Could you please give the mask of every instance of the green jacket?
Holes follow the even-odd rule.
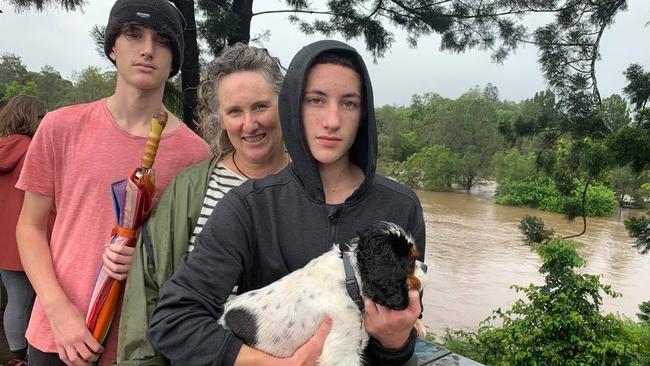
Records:
[[[151,215],[140,231],[132,264],[126,283],[118,337],[117,365],[169,365],[169,361],[156,351],[144,336],[149,325],[149,318],[160,296],[162,286],[174,273],[187,251],[189,240],[198,219],[207,189],[210,175],[216,165],[218,159],[215,157],[197,164],[180,173],[166,189]]]

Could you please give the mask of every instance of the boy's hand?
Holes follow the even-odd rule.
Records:
[[[327,314],[321,322],[315,333],[307,342],[297,349],[293,356],[286,358],[278,358],[244,346],[242,350],[246,349],[249,354],[255,353],[256,359],[249,359],[244,364],[253,364],[257,365],[262,364],[269,366],[317,366],[317,362],[322,352],[325,341],[332,327],[332,318]],[[239,364],[239,356],[235,364]],[[243,352],[239,352],[241,357]]]
[[[405,346],[417,319],[419,318],[421,311],[419,292],[413,289],[408,292],[409,298],[409,304],[406,309],[399,311],[389,309],[381,305],[377,304],[369,298],[364,299],[366,312],[364,325],[368,334],[377,340],[384,347],[390,349],[399,349]]]
[[[332,319],[328,314],[321,322],[316,332],[304,345],[299,348],[291,358],[291,362],[287,364],[301,366],[317,366],[317,361],[322,352],[325,341],[332,327]]]
[[[53,333],[59,357],[65,364],[72,366],[85,366],[92,362],[96,361],[104,350],[87,328],[84,318],[72,304],[67,303],[58,307],[56,311],[48,315],[49,322]]]
[[[104,266],[103,269],[111,278],[122,281],[126,279],[131,266],[132,261],[135,250],[135,248],[126,246],[116,245],[107,245],[102,256]]]

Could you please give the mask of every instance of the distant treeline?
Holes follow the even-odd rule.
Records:
[[[519,102],[501,100],[496,86],[489,84],[483,88],[473,88],[455,100],[432,93],[414,96],[410,105],[402,107],[384,106],[376,110],[379,129],[379,141],[380,171],[414,187],[427,190],[448,191],[457,188],[469,190],[480,181],[492,180],[498,183],[496,203],[536,208],[554,212],[565,212],[566,206],[579,205],[582,193],[579,189],[565,196],[544,169],[545,164],[556,166],[555,161],[549,161],[548,144],[539,132],[545,132],[562,122],[556,107],[555,95],[550,91],[540,91],[530,98]],[[628,167],[612,168],[598,180],[591,180],[587,193],[587,216],[610,216],[616,206],[643,206],[650,195],[647,173],[635,173]],[[612,133],[632,123],[627,102],[615,93],[602,101],[601,113]],[[555,141],[550,158],[561,161],[575,142],[569,138]],[[588,145],[593,144],[588,137],[579,142]]]
[[[32,95],[37,97],[45,103],[50,111],[68,105],[88,102],[112,95],[115,87],[116,70],[103,71],[97,66],[88,66],[79,71],[73,73],[71,80],[62,77],[60,73],[51,66],[47,65],[43,66],[39,72],[27,70],[20,57],[13,54],[1,54],[0,59],[0,100],[7,100],[16,95]],[[165,102],[168,108],[177,114],[182,116],[182,95],[180,91],[180,79],[176,78],[167,83]]]
[[[562,197],[557,191],[556,183],[543,172],[540,152],[545,148],[545,142],[538,132],[560,123],[554,94],[549,91],[540,91],[531,98],[518,102],[502,100],[496,87],[489,84],[483,88],[473,88],[455,100],[432,93],[414,95],[410,105],[402,107],[384,106],[376,109],[379,132],[379,168],[382,173],[392,176],[416,188],[429,190],[446,191],[459,187],[469,190],[479,181],[496,180],[498,184],[496,203],[537,208],[561,213],[568,200],[579,200],[580,192],[576,191],[573,198]],[[66,79],[54,68],[46,65],[38,72],[27,70],[20,57],[12,54],[2,54],[0,58],[0,99],[6,100],[16,95],[27,94],[37,96],[52,110],[66,105],[87,102],[111,95],[114,91],[116,71],[104,71],[92,65],[74,73],[71,80]],[[609,174],[589,187],[587,215],[609,216],[616,205],[643,206],[650,195],[647,174],[634,173],[627,167],[611,168]],[[615,94],[603,100],[601,112],[612,132],[628,125],[632,122],[627,102]],[[174,79],[167,84],[165,99],[166,106],[180,115],[182,110],[182,96],[178,79]],[[561,143],[553,149],[562,150]],[[566,144],[574,143],[567,139]]]

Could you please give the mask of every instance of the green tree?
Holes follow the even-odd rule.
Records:
[[[379,160],[385,163],[394,162],[400,162],[404,161],[422,147],[416,132],[411,129],[412,122],[407,114],[408,112],[403,108],[399,108],[391,106],[383,106],[376,109],[375,114],[378,126],[379,138],[381,142],[379,152]]]
[[[423,149],[412,155],[396,169],[397,173],[397,178],[401,181],[415,188],[423,188],[427,190],[444,191],[451,191],[453,183],[457,181],[461,172],[460,168],[461,160],[459,156],[443,146],[439,145],[435,145]]]
[[[408,111],[408,123],[404,124],[402,128],[415,133],[417,140],[417,144],[421,147],[428,146],[445,143],[438,138],[437,129],[442,121],[446,119],[450,109],[455,105],[456,101],[443,97],[436,93],[429,92],[419,95],[413,95]]]
[[[639,365],[641,341],[628,333],[625,323],[611,314],[601,315],[603,294],[614,297],[621,296],[608,285],[601,284],[599,276],[581,273],[577,270],[585,265],[576,250],[577,243],[556,239],[546,244],[533,246],[534,250],[542,257],[543,263],[539,271],[545,278],[544,285],[514,286],[515,290],[524,294],[525,299],[518,299],[509,311],[495,310],[492,316],[484,321],[477,334],[456,331],[454,335],[473,347],[481,362],[491,365],[527,366],[532,365],[563,366],[594,365]]]
[[[614,21],[617,14],[626,9],[628,3],[624,0],[604,0],[589,3],[575,2],[567,3],[568,7],[558,12],[552,22],[538,28],[533,32],[536,43],[539,47],[539,62],[543,72],[556,97],[554,108],[557,112],[556,117],[549,120],[552,124],[544,124],[542,119],[526,129],[537,135],[542,144],[538,162],[555,182],[555,186],[564,195],[570,196],[581,190],[583,198],[578,202],[566,201],[565,210],[568,219],[572,219],[578,215],[583,214],[583,229],[579,236],[586,232],[586,197],[590,185],[602,179],[603,175],[613,162],[603,140],[611,132],[604,115],[601,111],[602,99],[598,88],[596,62],[600,56],[600,45],[604,32]],[[565,144],[570,141],[565,154],[558,155],[558,149],[553,148],[557,144]]]
[[[641,254],[647,254],[650,250],[650,230],[649,219],[644,216],[640,217],[632,217],[624,221],[625,226],[628,231],[630,235],[636,239],[634,246]]]
[[[1,99],[7,100],[15,96],[22,95],[29,95],[36,96],[40,94],[38,88],[38,87],[34,81],[29,81],[24,84],[20,84],[14,81],[6,85],[4,92]]]
[[[0,57],[0,96],[5,95],[5,90],[10,84],[15,83],[14,89],[22,85],[24,85],[29,81],[28,72],[20,57],[14,54],[2,54]]]
[[[612,134],[617,132],[624,127],[629,126],[632,121],[627,102],[622,97],[617,94],[610,95],[610,97],[603,99],[598,111],[609,133]]]
[[[623,207],[628,206],[642,208],[646,206],[645,200],[650,196],[650,192],[649,192],[641,187],[648,181],[647,174],[635,172],[628,166],[624,166],[622,167],[617,167],[612,170],[612,184],[619,206]]]
[[[646,108],[647,103],[650,98],[650,71],[646,73],[640,65],[632,64],[624,73],[629,84],[624,89],[625,94],[634,106],[634,123],[625,127],[620,129],[615,135],[610,138],[609,144],[617,159],[624,165],[630,163],[632,168],[636,171],[640,171],[650,166],[650,149],[647,147],[650,142],[650,108]]]
[[[40,73],[35,73],[34,78],[37,85],[39,93],[38,96],[47,106],[49,110],[53,110],[66,104],[68,101],[67,93],[71,90],[73,85],[72,82],[61,77],[60,73],[51,66],[46,65],[41,68]]]
[[[650,72],[646,72],[639,64],[632,64],[624,73],[629,84],[624,88],[624,92],[634,106],[635,119],[633,124],[622,128],[608,140],[610,148],[613,152],[616,160],[622,165],[629,164],[635,174],[647,170],[650,165],[650,108],[646,107],[650,96]],[[625,221],[625,225],[629,233],[635,240],[635,247],[643,254],[650,252],[650,218],[646,216],[631,218]]]
[[[83,103],[92,101],[112,95],[115,88],[115,72],[102,72],[98,67],[90,66],[85,68],[80,72],[73,74],[74,86],[71,90],[69,96],[70,100],[70,104],[77,103]]]
[[[509,180],[512,181],[522,181],[527,179],[536,178],[540,174],[536,166],[536,155],[532,152],[524,155],[519,149],[511,148],[512,149],[497,151],[492,158],[492,170],[497,181],[497,183]]]
[[[532,245],[546,243],[552,239],[554,234],[552,229],[547,228],[542,218],[528,215],[524,215],[520,221],[519,228],[524,235],[526,239],[527,244]]]
[[[640,320],[645,322],[649,324],[650,326],[650,301],[646,301],[639,305],[639,309],[640,311],[637,315]],[[650,358],[650,353],[649,356]]]
[[[650,97],[650,71],[646,72],[640,64],[631,64],[624,72],[624,74],[629,83],[623,90],[625,95],[629,98],[634,107],[635,110],[641,110],[645,108]]]
[[[443,112],[443,116],[435,126],[434,139],[435,143],[445,146],[460,156],[461,162],[460,183],[468,192],[479,177],[488,176],[492,157],[495,151],[503,145],[497,130],[498,122],[495,103],[489,99],[478,89],[473,89],[463,95],[451,105],[449,109]]]

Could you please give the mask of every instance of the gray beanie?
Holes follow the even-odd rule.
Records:
[[[131,22],[144,25],[149,26],[159,31],[164,31],[170,38],[171,43],[170,46],[173,57],[171,71],[169,77],[176,75],[181,67],[183,60],[184,43],[183,34],[185,23],[181,14],[177,8],[167,0],[117,0],[110,12],[108,23],[105,30],[104,47],[105,53],[111,62],[116,63],[110,57],[116,38],[120,29],[118,29],[119,25]]]

